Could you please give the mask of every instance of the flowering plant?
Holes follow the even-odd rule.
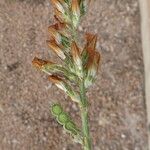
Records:
[[[88,101],[86,95],[87,89],[92,85],[95,80],[96,75],[98,70],[100,59],[100,54],[96,50],[97,36],[93,34],[89,33],[85,34],[86,41],[86,45],[82,49],[79,45],[78,36],[78,27],[81,19],[85,14],[89,5],[90,0],[51,0],[54,7],[55,16],[56,24],[49,26],[48,30],[50,35],[50,40],[46,41],[49,47],[62,61],[62,65],[48,60],[45,60],[35,57],[32,62],[35,67],[48,74],[48,80],[55,84],[58,88],[64,91],[70,98],[73,102],[77,103],[80,109],[81,115],[82,124],[82,128],[78,127],[69,114],[66,113],[60,104],[56,103],[51,106],[51,110],[52,114],[56,117],[56,119],[73,138],[77,142],[82,145],[84,150],[91,150],[92,148],[91,139],[89,131],[88,110]]]

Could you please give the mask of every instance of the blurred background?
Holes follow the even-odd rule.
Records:
[[[50,52],[46,44],[48,37],[47,27],[54,22],[53,15],[53,10],[49,0],[0,0],[0,150],[81,150],[80,146],[73,143],[68,136],[57,123],[51,115],[49,111],[49,107],[54,101],[61,102],[66,110],[71,113],[72,117],[80,124],[79,110],[77,106],[70,101],[65,95],[47,80],[47,76],[33,68],[31,62],[34,56],[55,60],[58,58]],[[144,68],[141,37],[141,24],[139,4],[137,0],[97,0],[91,5],[87,15],[83,19],[79,29],[82,36],[87,32],[97,33],[99,37],[97,47],[102,56],[101,68],[96,82],[89,90],[87,94],[89,99],[90,107],[90,124],[94,147],[93,150],[148,150],[147,121],[144,86]]]

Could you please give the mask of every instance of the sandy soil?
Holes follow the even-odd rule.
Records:
[[[36,70],[31,66],[31,62],[34,56],[38,55],[44,58],[56,60],[56,56],[49,52],[45,42],[48,37],[47,28],[49,24],[53,23],[52,7],[48,0],[0,0],[0,119],[0,150],[81,150],[80,146],[72,143],[69,137],[55,121],[49,112],[49,105],[55,101],[61,101],[66,110],[74,117],[80,125],[79,111],[76,105],[71,102],[61,91],[47,81],[46,75]],[[147,150],[147,139],[146,114],[144,96],[144,72],[142,52],[140,36],[140,20],[139,9],[137,0],[97,0],[91,7],[87,15],[79,28],[80,32],[91,31],[99,35],[98,49],[102,54],[102,62],[101,71],[98,76],[97,81],[91,88],[87,94],[90,100],[90,123],[94,146],[93,150]]]

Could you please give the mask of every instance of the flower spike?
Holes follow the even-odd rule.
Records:
[[[48,74],[48,80],[54,84],[66,94],[70,97],[72,101],[77,103],[80,109],[81,118],[82,122],[82,130],[79,129],[71,118],[63,109],[60,104],[57,103],[52,106],[51,111],[55,117],[58,123],[62,125],[65,130],[74,138],[74,141],[80,143],[83,147],[84,150],[91,150],[92,148],[88,119],[88,100],[86,96],[87,88],[92,85],[96,77],[97,72],[99,67],[100,58],[100,54],[96,50],[97,35],[92,34],[88,32],[85,37],[86,41],[86,44],[82,50],[82,52],[77,42],[81,40],[80,39],[77,33],[79,24],[82,17],[86,13],[88,6],[92,0],[51,0],[54,7],[54,16],[56,23],[48,27],[49,37],[51,38],[47,41],[48,47],[64,62],[61,64],[53,63],[53,62],[41,59],[35,57],[32,62],[33,66]]]

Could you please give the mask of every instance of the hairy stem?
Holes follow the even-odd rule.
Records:
[[[82,130],[84,138],[83,147],[84,145],[84,150],[91,150],[91,141],[89,129],[88,113],[88,104],[86,96],[86,92],[84,84],[84,79],[83,79],[80,84],[80,95],[82,104],[80,105],[82,105],[81,108],[81,112],[82,126]]]

